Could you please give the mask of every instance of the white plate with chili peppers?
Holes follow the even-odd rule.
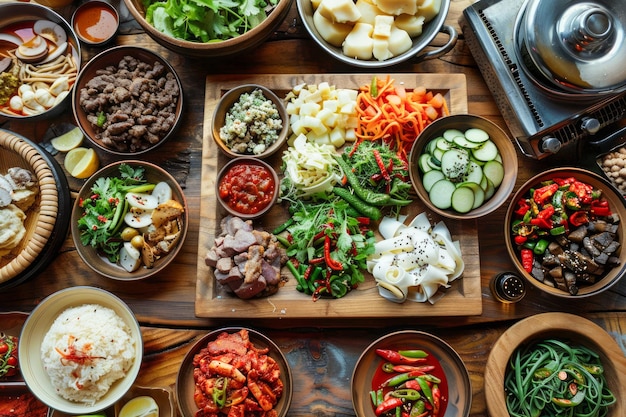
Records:
[[[388,334],[375,341],[367,347],[358,360],[352,376],[351,387],[353,406],[357,416],[364,417],[392,417],[399,415],[430,417],[468,417],[470,412],[472,399],[471,381],[466,366],[454,349],[443,340],[431,334],[419,331],[406,330]]]
[[[580,168],[566,167],[549,170],[533,177],[520,187],[511,200],[506,216],[504,232],[508,253],[519,272],[532,285],[542,291],[559,297],[578,298],[599,294],[618,282],[626,269],[626,251],[621,247],[626,239],[626,233],[622,223],[626,216],[626,208],[622,195],[609,181],[597,174]]]

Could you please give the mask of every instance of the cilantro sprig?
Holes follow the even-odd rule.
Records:
[[[119,261],[119,250],[123,243],[120,237],[120,229],[124,222],[123,218],[128,209],[128,205],[125,199],[126,193],[130,191],[140,192],[138,187],[148,185],[144,177],[145,168],[141,167],[134,168],[127,164],[121,164],[119,167],[120,175],[115,177],[101,177],[97,179],[92,187],[90,196],[80,198],[79,203],[83,215],[78,221],[78,227],[81,232],[80,236],[81,242],[84,246],[90,246],[102,253],[113,263]]]

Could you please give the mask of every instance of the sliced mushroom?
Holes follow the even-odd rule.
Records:
[[[67,34],[65,30],[58,24],[49,20],[37,20],[33,26],[33,32],[48,40],[58,46],[63,43],[67,42]]]
[[[154,267],[155,259],[155,254],[154,254],[152,246],[147,243],[149,242],[144,242],[144,244],[141,250],[141,258],[143,263],[146,268],[150,269]]]
[[[15,53],[17,57],[21,60],[26,63],[34,63],[40,61],[47,56],[48,50],[48,45],[46,41],[42,36],[36,35],[31,39],[19,45]]]

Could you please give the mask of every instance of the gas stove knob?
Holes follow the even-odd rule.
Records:
[[[542,152],[547,153],[551,153],[555,154],[559,151],[561,147],[561,143],[558,139],[554,137],[547,136],[541,139],[539,144],[539,148]]]
[[[600,122],[595,118],[590,117],[586,117],[581,120],[581,129],[588,133],[592,135],[596,133],[600,130]]]

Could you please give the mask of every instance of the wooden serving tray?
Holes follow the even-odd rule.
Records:
[[[227,292],[216,282],[212,271],[204,262],[204,256],[214,243],[215,236],[220,233],[220,221],[226,215],[216,201],[215,184],[217,172],[228,160],[215,145],[211,132],[211,123],[214,109],[220,97],[228,90],[239,85],[250,83],[260,84],[270,88],[283,98],[295,85],[303,83],[316,84],[325,81],[339,88],[355,88],[370,83],[374,74],[291,74],[243,75],[209,75],[206,81],[202,164],[200,221],[195,313],[199,317],[222,318],[333,318],[361,318],[411,316],[457,316],[478,315],[482,313],[481,287],[477,225],[476,220],[462,221],[444,220],[456,240],[460,241],[465,267],[464,275],[447,289],[445,295],[434,304],[409,302],[398,304],[390,302],[381,297],[372,277],[366,271],[366,281],[341,299],[323,299],[313,302],[310,296],[297,291],[295,279],[290,279],[276,294],[266,298],[243,300]],[[419,86],[444,94],[451,113],[467,113],[467,96],[465,74],[392,74],[395,83],[403,83],[407,89]],[[269,213],[254,222],[254,226],[270,231],[284,222],[288,217],[287,208],[277,204]],[[427,208],[417,199],[407,210],[410,219]],[[279,152],[267,161],[279,170],[282,152]],[[429,213],[432,221],[442,220],[434,213]]]

